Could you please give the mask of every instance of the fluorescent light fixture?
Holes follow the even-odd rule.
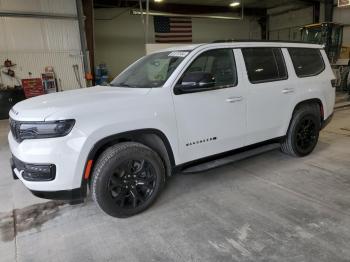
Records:
[[[163,1],[164,0],[155,0],[153,1],[159,3]]]
[[[231,7],[236,7],[240,5],[240,2],[238,1],[234,1],[228,5]]]

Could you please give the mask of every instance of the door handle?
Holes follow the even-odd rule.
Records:
[[[286,88],[282,90],[282,93],[285,94],[294,93],[295,89],[294,91],[294,88]]]
[[[242,101],[243,99],[243,97],[241,96],[237,97],[231,97],[226,99],[226,102],[232,103]]]

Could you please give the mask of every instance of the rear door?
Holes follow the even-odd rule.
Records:
[[[290,119],[290,113],[292,109],[292,105],[294,101],[295,89],[293,82],[288,80],[288,73],[286,59],[287,50],[276,47],[250,47],[248,48],[240,48],[243,56],[245,70],[244,79],[248,94],[247,95],[247,144],[252,144],[278,137],[284,135],[285,129]]]

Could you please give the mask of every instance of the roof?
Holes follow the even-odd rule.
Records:
[[[179,46],[179,45],[169,48],[164,49],[158,51],[169,51],[188,50],[192,50],[196,49],[200,47],[202,48],[211,47],[216,47],[220,48],[221,47],[225,48],[230,47],[234,48],[251,47],[286,47],[284,48],[290,47],[311,48],[315,48],[319,49],[324,47],[322,45],[300,42],[275,41],[262,41],[248,40],[246,41],[237,41],[214,43],[207,43],[187,45],[183,45]]]
[[[321,22],[323,23],[318,23],[310,24],[302,26],[300,27],[303,28],[318,27],[322,25],[330,24],[339,26],[343,26],[345,25],[341,23],[331,22]]]

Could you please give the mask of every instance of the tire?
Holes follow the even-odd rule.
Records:
[[[130,217],[143,211],[152,205],[158,196],[165,184],[165,169],[163,163],[158,155],[151,149],[139,143],[131,142],[124,142],[112,146],[105,150],[98,159],[95,165],[92,177],[91,185],[92,197],[102,211],[111,216],[121,218]]]
[[[288,129],[287,134],[284,140],[281,144],[281,150],[285,153],[297,157],[302,157],[307,155],[311,153],[314,149],[318,141],[321,124],[320,109],[317,104],[308,104],[298,107],[293,115],[290,125]]]

